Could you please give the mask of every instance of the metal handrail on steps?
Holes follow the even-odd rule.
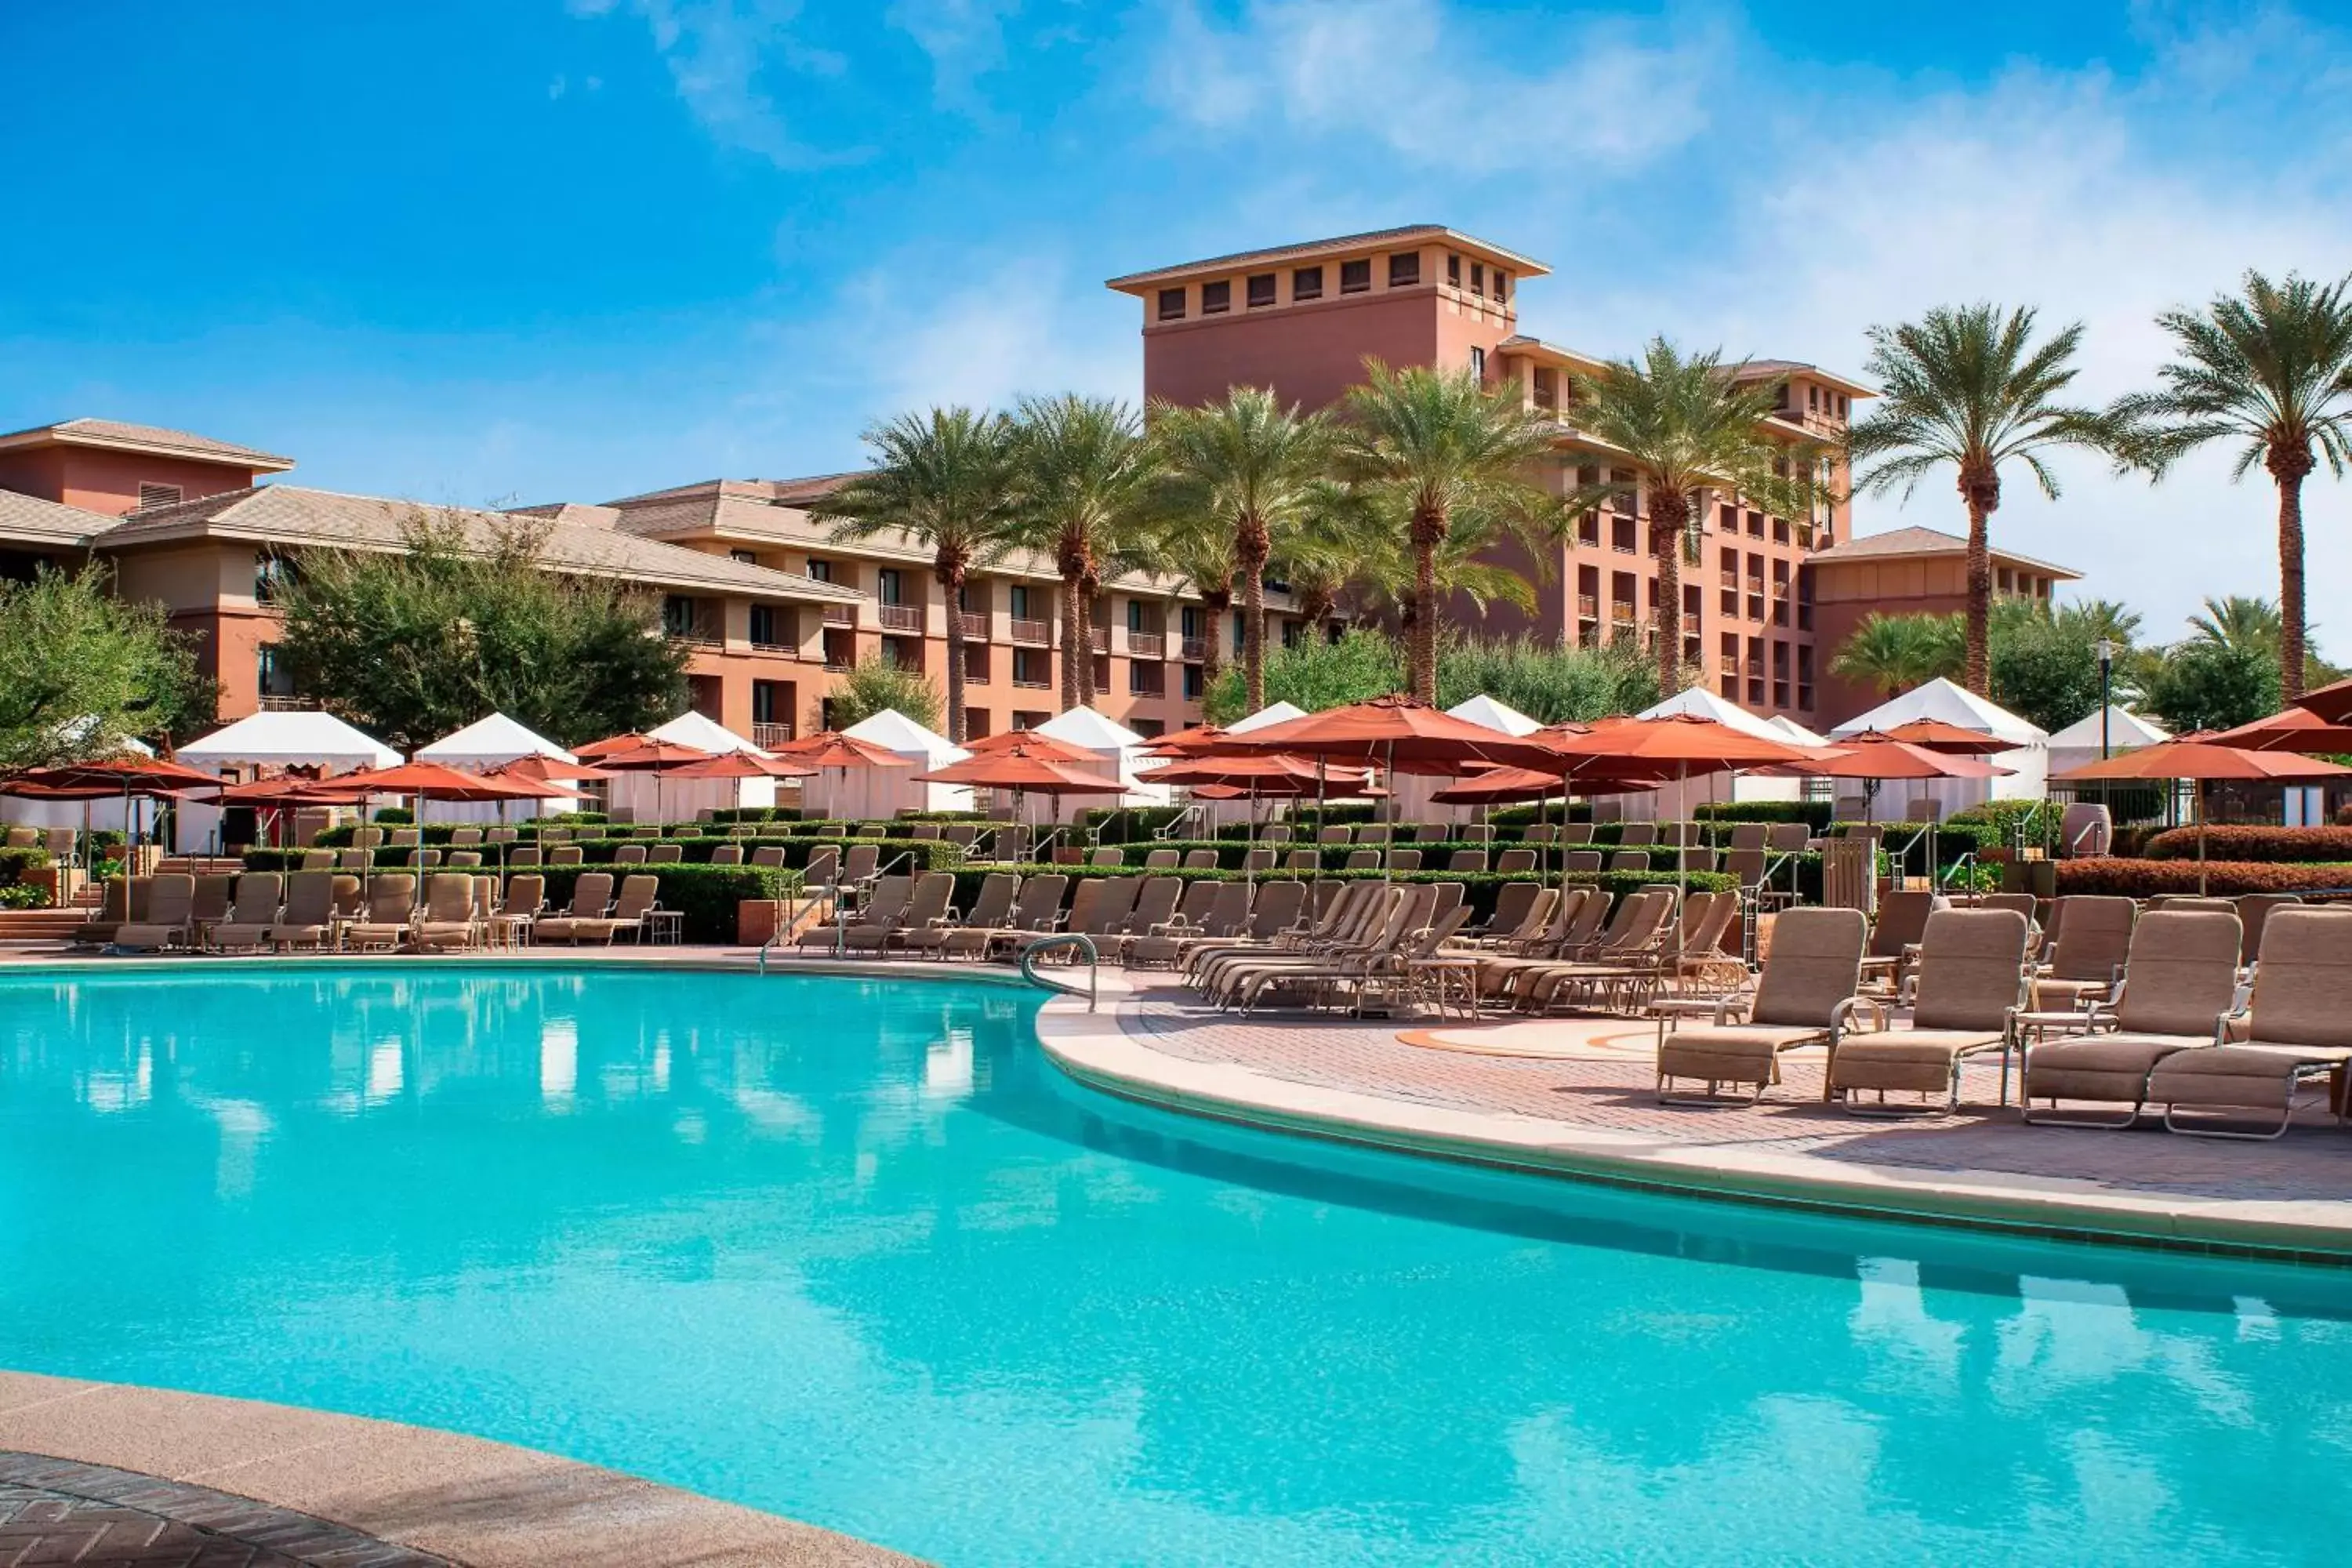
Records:
[[[1024,946],[1019,971],[1024,979],[1044,988],[1072,995],[1083,995],[1087,1000],[1089,1013],[1098,1006],[1098,952],[1090,936],[1083,932],[1059,932],[1046,935]],[[1088,969],[1088,984],[1085,988],[1041,975],[1034,969],[1034,960],[1041,952],[1063,945],[1075,945],[1084,952]]]

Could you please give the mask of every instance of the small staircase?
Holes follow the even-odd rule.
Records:
[[[69,940],[76,929],[89,918],[88,911],[69,908],[16,910],[0,910],[0,942],[66,942]]]

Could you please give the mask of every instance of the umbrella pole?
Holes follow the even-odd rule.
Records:
[[[2199,894],[2201,898],[2207,894],[2207,869],[2206,814],[2203,807],[2203,781],[2200,779],[2194,783],[2193,809],[2198,824]]]

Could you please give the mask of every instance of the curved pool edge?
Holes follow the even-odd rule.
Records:
[[[48,1485],[78,1496],[96,1496],[108,1481],[142,1514],[199,1525],[241,1543],[282,1545],[307,1520],[467,1568],[919,1568],[919,1560],[820,1528],[556,1456],[457,1433],[289,1405],[0,1370],[0,1450],[67,1462]],[[92,1480],[69,1473],[76,1465],[131,1474]],[[394,1561],[390,1552],[349,1561]]]
[[[2032,1237],[2352,1268],[2352,1216],[2342,1203],[2183,1198],[2112,1191],[2083,1181],[1988,1172],[1932,1172],[1704,1145],[1675,1145],[1621,1132],[1507,1113],[1464,1110],[1286,1079],[1235,1064],[1195,1061],[1154,1051],[1119,1024],[1125,1000],[1107,984],[1102,1013],[1067,997],[1046,1002],[1035,1018],[1041,1049],[1060,1072],[1088,1089],[1157,1109],[1258,1129],[1427,1158],[1700,1199],[1747,1203],[1868,1219],[1976,1229]]]

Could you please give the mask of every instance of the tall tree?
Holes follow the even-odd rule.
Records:
[[[2045,496],[2055,499],[2061,490],[2044,456],[2062,447],[2080,447],[2116,457],[2124,450],[2128,422],[2116,415],[2058,401],[2076,375],[2083,326],[2073,323],[2036,344],[2034,310],[1982,304],[1931,309],[1919,321],[1870,329],[1867,370],[1881,384],[1882,402],[1847,433],[1847,452],[1860,468],[1856,493],[1911,492],[1922,478],[1942,464],[1951,464],[1969,518],[1964,685],[1982,695],[1990,687],[1990,617],[1993,589],[1988,521],[2001,500],[2001,468],[2011,462],[2023,463]]]
[[[1577,378],[1577,400],[1567,415],[1580,431],[1607,447],[1611,468],[1628,476],[1579,488],[1570,498],[1568,511],[1574,516],[1629,492],[1645,498],[1649,514],[1648,545],[1659,573],[1654,654],[1661,689],[1669,695],[1681,689],[1683,664],[1681,565],[1686,555],[1696,561],[1704,517],[1702,493],[1712,489],[1743,497],[1782,517],[1806,524],[1810,521],[1814,450],[1771,438],[1761,423],[1780,405],[1783,380],[1748,374],[1744,364],[1726,366],[1718,352],[1685,356],[1661,336],[1648,342],[1641,358],[1612,362],[1596,375]]]
[[[2329,286],[2290,273],[2282,284],[2249,270],[2242,296],[2218,295],[2204,311],[2172,310],[2158,318],[2174,342],[2175,358],[2158,370],[2158,390],[2121,399],[2112,412],[2133,426],[2128,459],[2157,479],[2191,450],[2220,441],[2236,447],[2232,478],[2241,478],[2260,463],[2276,487],[2281,626],[2277,649],[2282,691],[2290,702],[2305,690],[2306,636],[2303,484],[2324,460],[2331,476],[2341,479],[2352,453],[2352,276]]]
[[[1200,601],[1203,646],[1202,678],[1204,689],[1215,686],[1222,676],[1225,651],[1225,617],[1232,606],[1235,576],[1232,531],[1202,517],[1188,513],[1171,520],[1160,536],[1151,563],[1179,594],[1188,587]]]
[[[1300,527],[1327,473],[1335,444],[1335,429],[1327,416],[1284,405],[1270,389],[1236,386],[1220,402],[1195,408],[1156,403],[1151,411],[1151,437],[1167,476],[1162,504],[1174,513],[1231,532],[1233,577],[1243,597],[1244,688],[1254,712],[1265,700],[1265,579],[1267,564],[1282,543]]]
[[[122,600],[110,591],[109,573],[101,565],[69,574],[44,565],[28,581],[0,581],[0,771],[110,757],[124,750],[128,740],[166,741],[214,718],[217,688],[197,674],[190,639],[169,629],[163,605]]]
[[[1471,369],[1451,372],[1419,365],[1396,371],[1368,358],[1366,381],[1350,393],[1339,445],[1339,471],[1361,488],[1391,496],[1404,523],[1414,568],[1412,595],[1416,615],[1409,635],[1410,690],[1419,700],[1434,701],[1440,611],[1437,557],[1460,522],[1531,541],[1559,528],[1559,503],[1535,481],[1538,465],[1551,451],[1556,431],[1549,414],[1526,405],[1514,389],[1486,389]]]
[[[813,519],[832,522],[835,540],[859,540],[891,532],[932,552],[932,577],[941,587],[946,606],[947,734],[960,743],[965,733],[965,670],[961,595],[971,573],[1000,559],[1013,542],[1015,528],[1012,426],[1004,417],[959,406],[932,409],[927,417],[908,414],[869,429],[865,436],[874,465],[810,509]]]
[[[564,744],[656,724],[685,706],[689,647],[663,635],[659,599],[632,584],[555,574],[543,566],[541,531],[526,521],[507,519],[487,528],[454,512],[436,516],[419,510],[404,520],[402,552],[309,550],[278,593],[285,621],[278,642],[300,689],[404,752],[497,710]]]
[[[2234,595],[2205,596],[2200,613],[2190,615],[2187,621],[2195,641],[2231,649],[2257,651],[2264,657],[2276,658],[2283,637],[2284,621],[2277,605],[2259,596]]]
[[[1829,660],[1829,672],[1854,684],[1869,686],[1889,699],[1937,677],[1949,675],[1958,663],[1948,617],[1920,615],[1890,616],[1875,613],[1867,616]]]
[[[1066,708],[1091,703],[1095,694],[1089,614],[1092,585],[1146,556],[1145,525],[1153,515],[1159,470],[1156,450],[1144,439],[1134,410],[1118,400],[1066,395],[1023,400],[1012,436],[1018,510],[1015,535],[1024,545],[1053,558],[1063,585],[1063,700]]]

